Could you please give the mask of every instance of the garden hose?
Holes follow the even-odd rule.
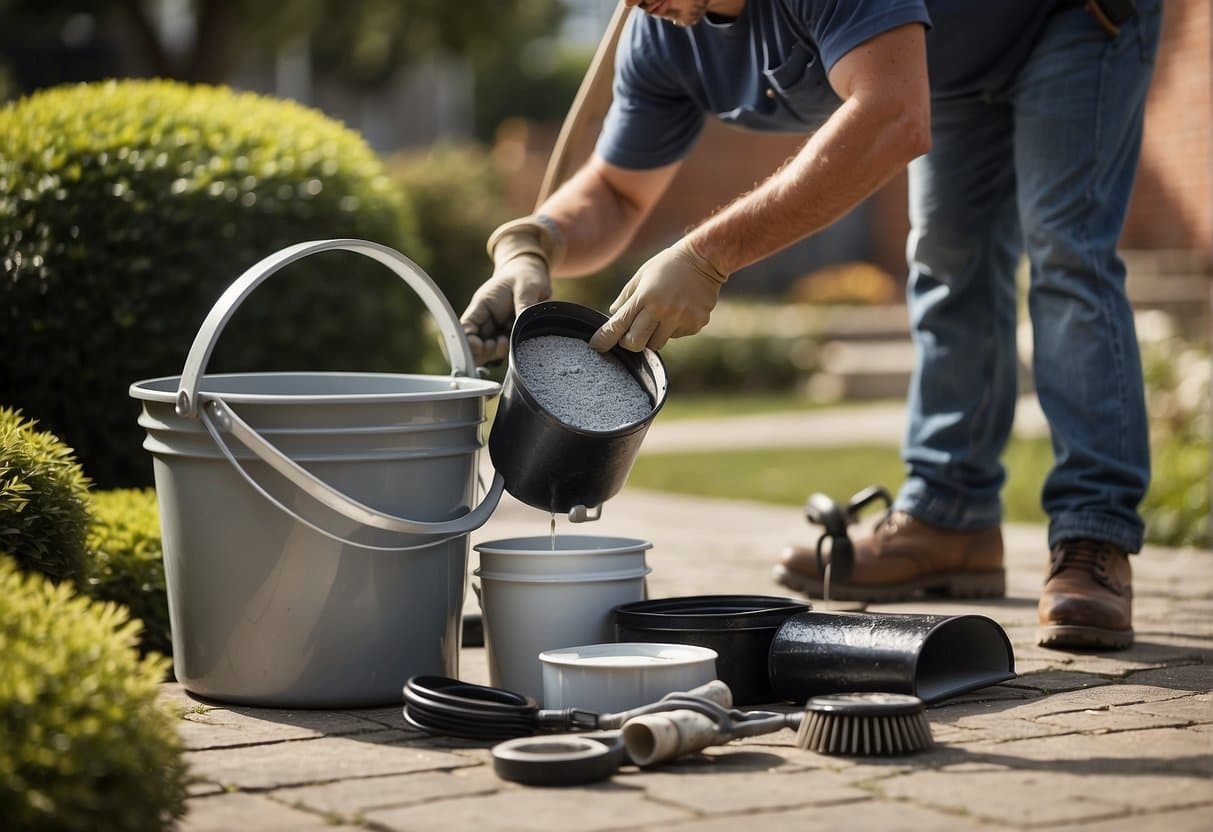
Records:
[[[431,734],[498,743],[493,748],[494,771],[504,779],[529,785],[570,785],[606,779],[625,761],[647,766],[741,737],[752,736],[799,725],[800,715],[733,709],[730,688],[718,679],[691,691],[670,693],[658,701],[617,713],[599,714],[579,709],[541,710],[533,698],[505,690],[437,676],[410,677],[404,689],[404,716],[408,725]],[[537,737],[533,734],[576,731],[580,732]]]
[[[428,733],[465,739],[494,741],[527,736],[546,731],[591,730],[598,726],[597,714],[577,709],[540,710],[534,699],[511,691],[468,683],[449,678],[436,676],[417,676],[409,679],[404,688],[404,719],[410,726]]]
[[[533,698],[509,690],[473,684],[441,676],[417,676],[409,679],[404,688],[404,719],[410,726],[432,734],[472,740],[495,741],[547,733],[619,728],[631,717],[679,708],[710,709],[712,714],[727,713],[732,703],[731,693],[725,683],[714,681],[691,691],[670,693],[657,702],[616,714],[601,714],[577,708],[541,709]]]
[[[582,133],[595,117],[604,115],[611,102],[611,82],[613,74],[614,54],[630,9],[624,0],[620,0],[617,5],[566,116],[549,159],[536,200],[536,210],[565,180],[572,160],[571,152],[579,143]]]

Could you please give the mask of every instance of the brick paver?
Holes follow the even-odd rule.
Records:
[[[1077,829],[1090,832],[1211,830],[1213,821],[1213,553],[1150,547],[1134,561],[1138,644],[1122,653],[1073,653],[1040,649],[1033,643],[1036,599],[1046,560],[1043,527],[1007,528],[1008,598],[995,602],[922,602],[878,607],[890,611],[986,614],[1003,624],[1014,644],[1019,678],[928,709],[937,746],[916,756],[886,759],[830,757],[796,748],[792,731],[741,741],[648,772],[626,767],[609,782],[573,789],[535,789],[505,783],[492,774],[486,745],[427,737],[407,730],[396,707],[351,711],[277,711],[200,702],[172,684],[162,694],[183,708],[181,728],[195,777],[184,830],[226,829],[561,830],[671,829],[686,832],[753,830],[922,830]],[[651,540],[649,592],[655,597],[707,593],[783,594],[769,579],[771,562],[782,544],[812,535],[795,510],[748,503],[694,499],[627,491],[608,503],[598,524],[576,528],[561,520],[559,533],[622,534]],[[547,533],[547,517],[508,499],[473,541]],[[483,649],[464,649],[460,676],[470,681],[488,683]]]

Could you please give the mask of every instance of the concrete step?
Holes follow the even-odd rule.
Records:
[[[905,398],[915,359],[915,347],[906,337],[901,340],[877,341],[833,341],[825,344],[821,351],[821,369],[809,380],[807,391],[811,398],[820,401],[846,401]]]

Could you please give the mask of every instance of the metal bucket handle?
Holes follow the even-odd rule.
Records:
[[[412,260],[391,248],[375,243],[351,238],[303,242],[278,251],[249,268],[221,295],[203,322],[188,353],[179,384],[175,409],[179,416],[200,419],[240,475],[261,494],[267,493],[239,464],[219,438],[219,432],[226,433],[310,497],[356,523],[391,532],[416,535],[460,535],[480,528],[494,511],[505,487],[499,474],[479,505],[465,514],[447,521],[417,521],[380,512],[331,487],[289,458],[244,421],[218,395],[199,392],[198,387],[217,340],[233,314],[252,291],[281,268],[311,254],[334,249],[365,255],[387,266],[413,289],[434,317],[445,342],[453,376],[476,376],[475,363],[455,312],[437,286]],[[361,548],[387,548],[367,546],[325,531],[326,535]],[[297,519],[302,519],[277,501],[272,501]]]

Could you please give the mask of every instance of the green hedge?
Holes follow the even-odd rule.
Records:
[[[426,264],[429,274],[438,282],[457,313],[462,311],[478,286],[491,275],[492,264],[484,248],[490,233],[500,224],[512,218],[506,204],[506,181],[492,157],[474,145],[440,145],[425,151],[398,154],[388,160],[388,169],[393,179],[409,197],[416,210],[419,230],[430,256]]]
[[[25,419],[19,411],[0,406],[0,548],[14,557],[24,570],[40,572],[54,580],[77,580],[86,572],[88,557],[86,538],[90,520],[87,505],[88,481],[76,461],[72,450],[51,432],[39,430],[33,420]]]
[[[705,332],[690,337],[671,340],[660,352],[669,376],[671,390],[680,393],[709,392],[762,392],[795,390],[817,367],[817,350],[812,338],[805,336],[789,337],[777,335],[746,334],[712,335]]]
[[[142,622],[141,652],[155,651],[167,656],[173,654],[156,492],[151,489],[121,489],[110,491],[94,491],[90,496],[90,510],[93,520],[88,540],[91,555],[87,592],[95,599],[119,603],[129,608],[132,617]]]
[[[204,314],[227,285],[264,256],[301,240],[339,237],[365,238],[396,247],[422,263],[426,258],[411,209],[375,154],[358,135],[320,113],[288,102],[218,88],[157,81],[120,81],[62,87],[40,92],[0,109],[0,263],[0,327],[7,345],[0,380],[5,402],[22,408],[74,448],[88,474],[103,486],[147,485],[152,471],[126,388],[137,379],[178,373]],[[419,325],[422,306],[385,268],[357,255],[328,252],[291,266],[242,306],[221,340],[210,370],[389,369],[413,366],[438,345]]]
[[[172,716],[157,701],[157,688],[168,663],[163,657],[139,657],[134,648],[139,628],[118,605],[97,603],[77,595],[65,584],[55,586],[39,575],[23,575],[9,559],[0,556],[0,737],[0,814],[4,828],[32,832],[43,830],[166,830],[185,812],[186,768]]]

